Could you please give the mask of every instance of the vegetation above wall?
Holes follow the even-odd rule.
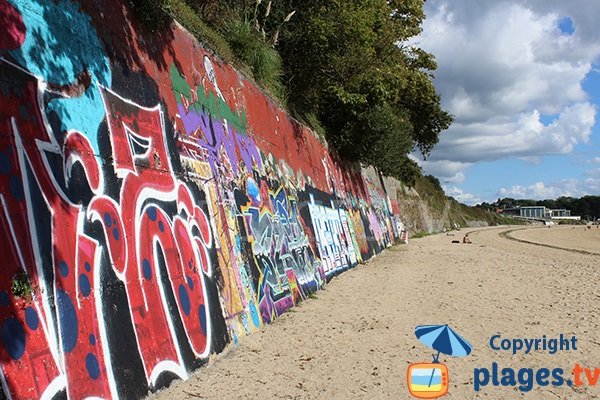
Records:
[[[544,206],[551,209],[566,209],[571,210],[571,215],[576,216],[581,216],[584,220],[588,220],[592,221],[600,218],[600,196],[587,196],[576,198],[563,196],[556,199],[537,200],[506,198],[499,199],[495,202],[490,204],[485,202],[481,203],[478,207],[489,210],[495,210],[501,208],[506,208],[532,206]]]
[[[414,188],[410,189],[404,188],[398,191],[398,201],[402,214],[403,222],[410,228],[412,238],[432,233],[455,229],[457,227],[502,225],[511,224],[520,224],[524,222],[505,217],[479,207],[473,207],[460,203],[453,198],[446,196],[437,178],[427,175],[416,179]]]
[[[440,107],[440,98],[432,84],[433,72],[437,67],[433,55],[406,43],[420,33],[423,19],[423,0],[402,1],[398,0],[332,0],[325,2],[314,0],[129,0],[140,20],[153,29],[166,29],[165,11],[226,60],[249,72],[259,84],[289,108],[290,112],[323,136],[343,160],[372,165],[385,175],[395,177],[412,186],[422,169],[407,155],[416,148],[426,157],[439,139],[439,134],[451,124],[452,116]]]

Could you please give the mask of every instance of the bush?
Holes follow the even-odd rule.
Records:
[[[307,124],[318,136],[320,139],[325,140],[326,134],[325,128],[322,125],[317,116],[313,113],[308,113],[300,117],[303,123]]]
[[[169,1],[170,0],[128,0],[135,13],[136,17],[144,26],[152,31],[156,31],[165,29],[170,25],[171,21],[170,17],[165,13],[165,9]]]
[[[234,59],[234,55],[231,48],[225,39],[217,32],[204,23],[195,10],[188,5],[184,0],[149,0],[152,1],[162,1],[167,3],[167,9],[170,15],[176,20],[198,39],[202,43],[215,52],[225,61],[230,62]]]
[[[20,298],[27,300],[31,300],[33,294],[33,290],[30,281],[28,277],[24,272],[20,272],[13,276],[11,284],[11,290],[14,296]]]
[[[283,69],[281,57],[275,49],[269,46],[258,31],[248,22],[237,19],[233,19],[225,25],[224,32],[226,38],[237,59],[247,65],[251,70],[255,80],[275,96],[283,102],[285,98],[285,91],[282,81]]]

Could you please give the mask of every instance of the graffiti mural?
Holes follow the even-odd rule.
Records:
[[[401,237],[402,223],[383,187],[363,177],[359,168],[336,161],[314,135],[291,118],[233,68],[208,53],[185,30],[175,27],[167,38],[140,31],[127,9],[106,0],[0,0],[0,139],[0,248],[4,264],[0,271],[0,380],[3,395],[10,399],[50,398],[141,398],[177,378],[186,379],[192,371],[207,362],[209,355],[268,324],[339,274],[378,253]]]
[[[102,291],[99,268],[110,266],[125,286],[131,319],[148,384],[154,387],[160,374],[167,371],[183,378],[188,376],[174,320],[183,325],[187,344],[197,358],[206,358],[210,351],[212,315],[206,293],[206,279],[212,276],[212,233],[206,212],[199,204],[203,203],[202,192],[177,179],[171,167],[164,140],[163,116],[159,106],[150,110],[127,101],[105,88],[101,88],[112,151],[113,168],[121,183],[119,195],[111,197],[101,168],[87,138],[77,131],[68,132],[61,147],[50,131],[38,103],[41,83],[6,62],[1,62],[2,73],[23,84],[19,89],[19,97],[9,96],[1,98],[3,128],[6,133],[2,150],[10,177],[3,185],[2,203],[3,207],[2,220],[10,239],[4,253],[16,255],[15,265],[38,266],[36,270],[23,270],[40,291],[32,294],[46,318],[41,318],[34,307],[25,307],[25,318],[29,328],[37,330],[38,320],[42,319],[41,328],[56,325],[56,338],[47,338],[46,342],[58,344],[60,356],[53,364],[64,365],[63,380],[82,382],[89,379],[89,384],[67,385],[68,395],[76,398],[93,396],[109,398],[113,395],[109,384],[111,364],[104,349],[110,346],[99,322],[102,318]],[[13,337],[5,348],[12,360],[19,361],[27,348]],[[14,227],[28,226],[27,222],[14,220],[15,216],[26,218],[32,231],[22,234],[29,240],[19,240]],[[100,224],[104,233],[100,242],[85,232]],[[89,190],[87,203],[73,198],[84,184]],[[18,113],[23,100],[31,105],[31,114]],[[43,216],[49,216],[48,227],[40,227],[34,221],[43,220]],[[24,331],[16,319],[11,333]],[[40,250],[46,246],[52,256],[48,259]],[[83,172],[76,176],[73,172],[77,163]],[[177,312],[173,313],[170,298],[174,298]]]
[[[308,293],[313,292],[323,285],[324,272],[309,243],[308,238],[299,219],[297,199],[287,195],[281,185],[275,193],[270,190],[264,190],[262,197],[255,179],[248,178],[246,194],[238,194],[238,202],[248,240],[251,244],[256,280],[254,287],[258,294],[259,304],[263,322],[269,322],[299,301],[306,298]]]
[[[356,265],[358,259],[355,252],[354,241],[350,233],[346,211],[342,209],[333,208],[333,204],[329,207],[321,205],[315,203],[314,196],[310,195],[311,200],[308,206],[315,234],[316,241],[320,256],[324,266],[325,273],[331,275],[352,267]]]

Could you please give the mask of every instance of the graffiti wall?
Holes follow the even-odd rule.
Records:
[[[190,34],[175,25],[168,33],[152,34],[137,26],[124,2],[103,0],[0,0],[0,287],[0,380],[3,395],[10,399],[51,398],[140,398],[178,378],[183,379],[207,361],[209,355],[268,324],[340,273],[374,256],[400,237],[398,211],[387,196],[383,182],[337,162],[313,134],[290,117],[240,73],[205,50]]]

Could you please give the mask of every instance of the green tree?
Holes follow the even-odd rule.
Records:
[[[344,159],[373,165],[383,173],[405,179],[411,174],[419,174],[419,168],[406,155],[416,147],[426,156],[438,141],[440,133],[452,123],[452,117],[440,107],[440,99],[432,83],[432,72],[436,67],[433,56],[420,49],[401,45],[419,33],[424,16],[421,0],[400,1],[372,0],[331,0],[326,2],[317,0],[289,0],[281,3],[284,8],[296,10],[296,14],[281,36],[279,48],[284,64],[284,73],[290,95],[289,104],[299,115],[316,115],[324,128],[328,140]]]

